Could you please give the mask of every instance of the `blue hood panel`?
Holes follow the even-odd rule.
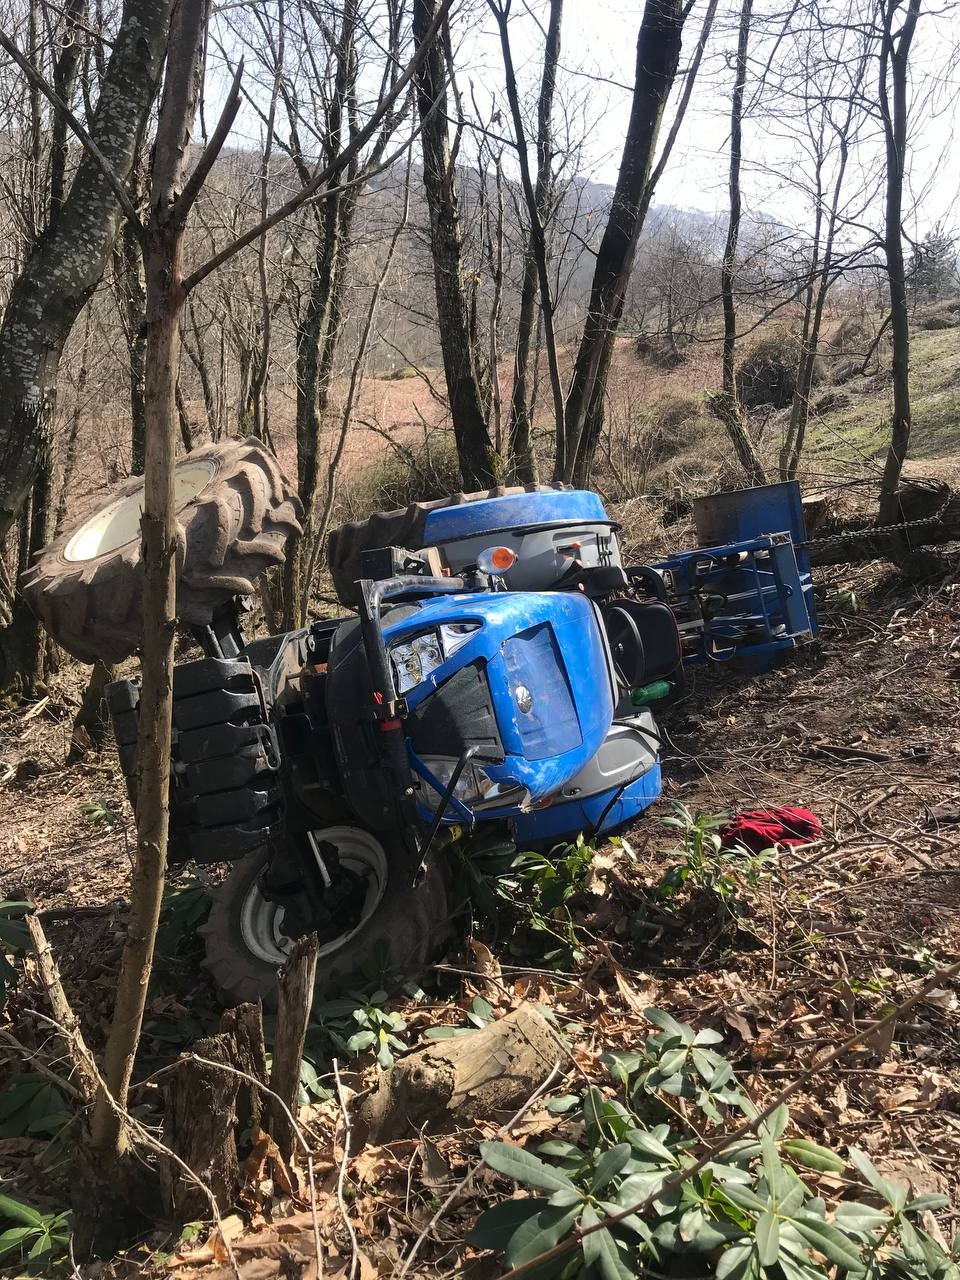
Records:
[[[433,598],[391,626],[389,614],[384,618],[384,639],[388,649],[402,639],[453,623],[474,622],[481,626],[444,664],[405,696],[411,711],[435,693],[437,688],[467,664],[483,663],[506,758],[502,764],[482,764],[493,781],[526,787],[533,802],[549,797],[577,774],[598,751],[612,723],[614,708],[612,680],[605,639],[594,606],[584,596],[570,592],[473,594]]]
[[[515,529],[557,524],[612,523],[599,496],[593,492],[574,490],[561,490],[507,495],[433,510],[427,516],[424,526],[423,546],[441,545],[449,541]]]

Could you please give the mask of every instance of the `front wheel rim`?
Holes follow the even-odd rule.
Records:
[[[358,874],[367,874],[368,886],[359,920],[353,927],[319,947],[318,959],[342,949],[368,922],[386,893],[388,867],[386,854],[380,842],[370,833],[355,827],[340,826],[317,830],[313,834],[318,843],[325,842],[335,845],[343,868]],[[241,903],[240,918],[240,932],[246,949],[259,960],[276,967],[284,965],[295,940],[283,932],[284,907],[265,898],[256,879],[249,887]]]

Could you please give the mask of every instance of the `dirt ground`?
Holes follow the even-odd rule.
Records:
[[[913,983],[960,956],[960,586],[954,576],[907,585],[879,564],[817,572],[822,641],[763,677],[745,678],[723,669],[696,672],[684,699],[665,714],[664,798],[625,836],[630,852],[608,845],[598,852],[591,889],[575,908],[586,956],[576,971],[557,974],[513,964],[507,939],[489,940],[500,978],[482,988],[500,1013],[527,999],[548,1004],[569,1032],[574,1049],[559,1094],[578,1079],[604,1079],[599,1054],[636,1044],[646,1031],[640,1009],[653,1003],[698,1027],[715,1027],[755,1098],[771,1096],[824,1046],[842,1040],[908,994]],[[64,766],[81,673],[68,667],[41,702],[0,716],[0,898],[31,897],[43,911],[66,986],[94,1046],[101,1045],[112,998],[129,873],[132,822],[113,752]],[[947,986],[913,1009],[883,1044],[868,1040],[840,1064],[812,1078],[791,1105],[799,1133],[829,1146],[858,1145],[883,1170],[921,1190],[942,1191],[960,1206],[960,1065],[956,987]],[[497,1130],[491,1122],[439,1139],[426,1155],[416,1137],[364,1152],[349,1166],[350,1214],[365,1261],[364,1277],[393,1274],[416,1236],[426,1232],[416,1275],[462,1275],[469,1262],[463,1239],[483,1199],[483,1177],[435,1228],[429,1226],[440,1198],[476,1158],[477,1143]],[[808,806],[823,822],[823,840],[782,855],[772,877],[742,895],[749,912],[734,924],[696,893],[651,913],[651,896],[670,861],[674,834],[659,822],[679,800],[692,811],[717,815],[781,804]],[[141,1078],[216,1020],[216,1003],[194,947],[161,959],[149,1010]],[[479,987],[451,971],[474,968],[473,952],[462,944],[423,980],[425,998],[391,1003],[407,1018],[406,1042],[414,1046],[425,1027],[461,1017]],[[334,1257],[346,1248],[336,1202],[338,1107],[329,1102],[311,1108],[322,1230]],[[279,1274],[267,1267],[281,1220],[303,1233],[310,1225],[304,1202],[275,1196],[246,1218],[251,1278]],[[44,1162],[45,1142],[0,1138],[0,1185],[41,1200],[54,1194],[56,1175]],[[1,1025],[26,1045],[45,1047],[45,1035],[31,1013],[40,998],[29,976],[9,999]],[[112,1273],[168,1274],[169,1236],[153,1231],[113,1264]],[[228,1276],[221,1253],[207,1244],[173,1275]],[[561,1133],[559,1118],[535,1107],[514,1136],[519,1141]],[[344,1077],[350,1091],[365,1086],[377,1069],[362,1056]],[[0,1076],[18,1060],[7,1042],[0,1044]],[[946,1214],[939,1226],[949,1240],[960,1218]]]

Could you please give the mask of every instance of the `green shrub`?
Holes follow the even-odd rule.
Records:
[[[644,1016],[657,1029],[636,1053],[607,1053],[602,1059],[619,1091],[613,1099],[593,1085],[582,1094],[548,1100],[547,1108],[571,1119],[570,1141],[550,1139],[533,1150],[495,1141],[480,1145],[486,1165],[535,1193],[503,1202],[483,1212],[468,1238],[475,1246],[503,1251],[508,1267],[520,1267],[568,1240],[568,1249],[530,1274],[572,1279],[628,1280],[641,1275],[682,1276],[695,1280],[826,1280],[837,1275],[859,1280],[956,1280],[960,1245],[946,1252],[918,1221],[921,1212],[947,1207],[946,1196],[911,1196],[904,1187],[883,1177],[860,1151],[850,1146],[847,1159],[803,1137],[784,1137],[791,1117],[783,1104],[756,1127],[758,1133],[733,1142],[694,1172],[710,1140],[705,1132],[736,1111],[757,1118],[757,1109],[740,1087],[730,1062],[716,1050],[723,1037],[709,1029],[698,1032],[661,1010],[647,1009]],[[844,1198],[832,1214],[811,1183],[821,1172],[862,1182],[864,1199]]]
[[[419,445],[404,448],[399,452],[390,451],[380,460],[358,472],[343,484],[342,504],[346,509],[345,518],[362,518],[373,512],[404,508],[414,503],[437,499],[459,491],[462,487],[459,464],[452,432],[435,432]]]
[[[789,334],[778,332],[760,340],[742,360],[735,373],[738,396],[744,408],[751,409],[769,405],[778,408],[786,408],[791,404],[796,387],[797,371],[800,353],[797,341]],[[822,379],[822,368],[818,360],[814,372],[814,385]]]
[[[0,1265],[5,1273],[20,1274],[48,1277],[52,1275],[69,1274],[68,1256],[71,1212],[43,1212],[31,1205],[5,1194],[0,1194]]]
[[[30,949],[30,935],[22,918],[30,908],[27,902],[4,900],[0,902],[0,1011],[4,1006],[7,986],[16,979],[15,959]]]

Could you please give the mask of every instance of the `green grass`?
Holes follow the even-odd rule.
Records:
[[[960,453],[960,329],[938,331],[915,331],[911,346],[911,390],[913,422],[910,456],[916,459],[931,459]],[[839,389],[851,396],[852,404],[810,421],[805,453],[808,460],[829,468],[830,464],[882,457],[887,445],[893,393],[888,380],[880,383],[869,377],[850,381]]]

